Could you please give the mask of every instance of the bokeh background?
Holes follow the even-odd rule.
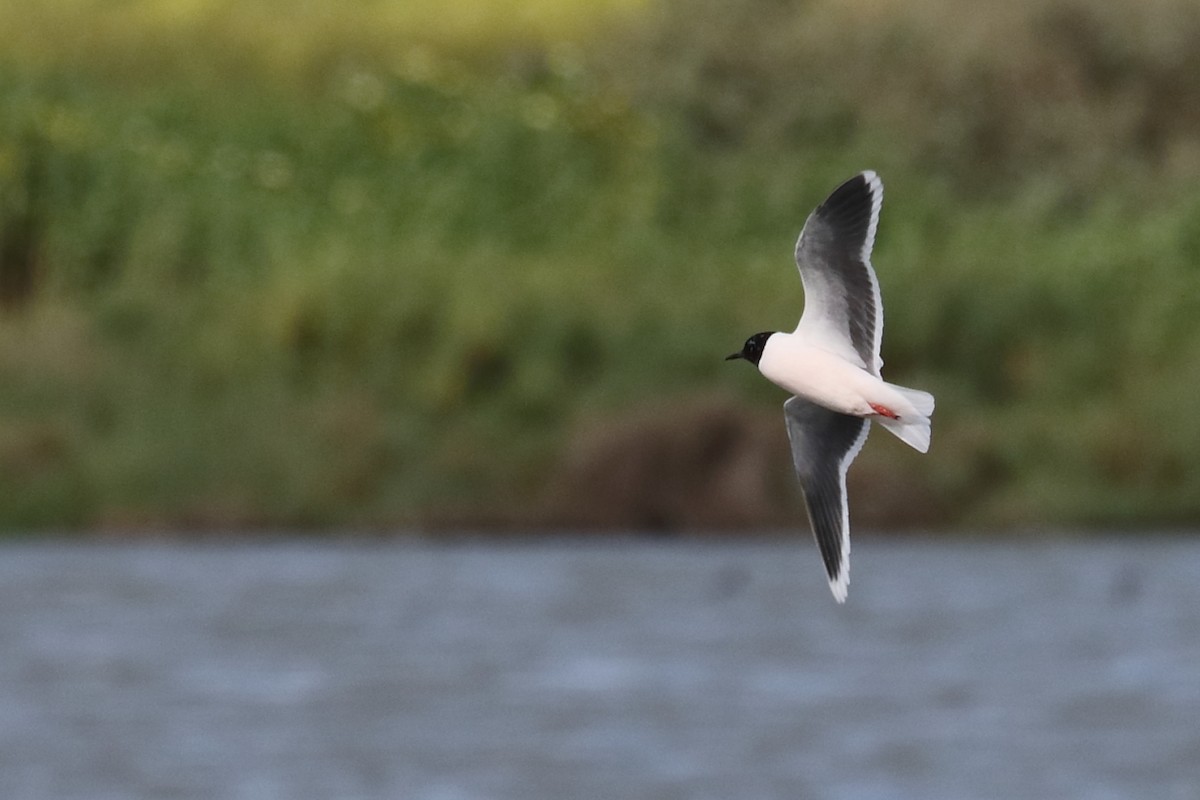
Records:
[[[1190,0],[826,2],[636,0],[317,3],[275,0],[47,0],[0,9],[0,494],[0,525],[8,530],[317,527],[406,529],[628,526],[672,530],[762,527],[797,519],[775,388],[720,359],[752,331],[791,328],[804,303],[790,253],[806,214],[837,182],[866,167],[882,174],[887,193],[875,258],[886,306],[885,375],[938,395],[933,451],[924,459],[877,435],[850,477],[857,524],[880,527],[1184,526],[1200,519],[1200,415],[1200,6]]]
[[[1200,313],[1200,2],[1174,0],[12,0],[0,3],[0,773],[0,798],[39,800],[266,798],[816,800],[1200,797],[1200,537]],[[885,377],[937,395],[932,448],[924,457],[877,431],[849,473],[854,550],[849,603],[831,599],[790,468],[778,389],[726,356],[757,330],[792,329],[804,304],[791,249],[806,216],[841,180],[871,167],[887,185],[874,258],[886,306]]]

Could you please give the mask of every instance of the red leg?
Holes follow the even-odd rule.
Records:
[[[899,415],[885,406],[874,403],[869,403],[872,409],[879,415],[895,420],[899,420]]]

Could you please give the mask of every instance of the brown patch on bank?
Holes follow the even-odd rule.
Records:
[[[787,477],[788,455],[780,421],[724,398],[687,399],[644,410],[622,419],[601,421],[584,426],[573,438],[564,464],[553,480],[549,501],[550,515],[559,524],[574,527],[615,527],[646,530],[746,527],[785,522],[781,515],[783,487],[777,476]]]
[[[660,532],[798,527],[808,529],[802,498],[793,473],[781,406],[776,409],[756,408],[726,396],[680,399],[615,419],[595,421],[581,426],[570,441],[564,461],[551,479],[542,523],[559,528],[615,528]],[[852,523],[858,529],[926,526],[943,518],[945,509],[921,471],[908,461],[921,456],[876,443],[875,453],[869,444],[848,475]]]

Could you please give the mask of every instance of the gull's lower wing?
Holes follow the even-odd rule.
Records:
[[[793,397],[784,404],[785,417],[795,469],[804,494],[810,523],[821,553],[832,592],[838,602],[845,602],[848,588],[849,524],[845,477],[849,466],[863,446],[870,428],[867,419],[835,412],[798,397]]]

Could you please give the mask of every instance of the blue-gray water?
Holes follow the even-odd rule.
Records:
[[[822,580],[814,546],[799,538],[755,544],[613,543],[326,544],[309,542],[117,545],[19,544],[0,549],[0,798],[25,798],[396,798],[400,800],[574,800],[578,798],[883,800],[902,798],[1200,798],[1200,539],[1156,538],[980,543],[858,538],[848,605],[836,607]]]

